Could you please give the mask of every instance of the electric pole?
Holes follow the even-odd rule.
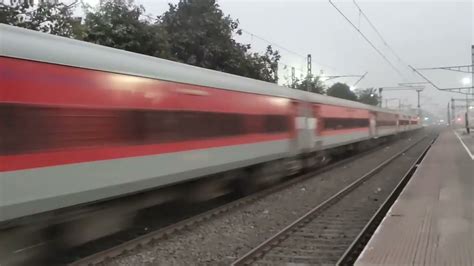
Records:
[[[453,124],[454,127],[456,117],[455,108],[455,102],[453,98],[451,100],[451,112]]]
[[[310,91],[310,83],[312,76],[312,67],[311,58],[311,54],[308,54],[307,57],[307,70],[306,87],[306,91]]]
[[[469,94],[466,94],[466,107],[465,122],[466,130],[467,134],[470,134],[469,116]]]
[[[379,107],[382,107],[382,96],[383,88],[379,88]]]
[[[422,114],[421,113],[420,98],[420,94],[423,89],[416,89],[417,95],[417,99],[418,105],[417,103],[418,113],[418,114],[420,118]]]
[[[308,54],[307,57],[307,75],[310,76],[312,75],[312,67],[311,58],[311,54]]]
[[[295,83],[295,69],[293,66],[291,69],[291,75],[292,85],[296,84]]]
[[[448,125],[451,126],[451,119],[450,108],[450,104],[448,101],[447,110],[447,117]]]

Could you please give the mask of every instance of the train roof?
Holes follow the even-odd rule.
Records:
[[[72,39],[7,25],[0,23],[0,55],[3,56],[49,63],[102,71],[118,73],[162,80],[210,87],[252,93],[276,96],[354,108],[366,109],[374,111],[393,113],[400,113],[393,110],[385,109],[339,98],[292,89],[272,83],[262,81],[198,67],[150,56],[135,53]]]

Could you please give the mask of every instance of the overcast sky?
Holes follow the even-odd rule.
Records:
[[[241,28],[250,33],[245,33],[238,39],[242,42],[250,43],[255,51],[262,51],[269,43],[262,41],[259,37],[282,46],[301,55],[312,54],[313,64],[313,73],[318,73],[322,69],[326,75],[361,74],[368,70],[367,77],[358,84],[358,88],[393,86],[400,82],[422,81],[417,75],[410,71],[406,64],[421,67],[461,65],[471,64],[471,46],[474,42],[474,6],[471,0],[457,1],[448,0],[442,1],[387,1],[383,0],[373,1],[356,1],[361,8],[402,61],[400,61],[380,39],[364,18],[359,16],[359,12],[352,0],[348,1],[334,0],[335,5],[357,26],[392,63],[403,75],[397,74],[337,11],[328,1],[318,0],[218,0],[223,12],[240,21]],[[460,95],[439,92],[428,86],[422,94],[422,107],[445,114],[448,100],[453,96],[459,99]],[[290,66],[295,67],[298,75],[306,71],[305,58],[288,52],[280,47],[275,47],[282,53],[280,77],[290,77]],[[460,80],[471,75],[442,71],[422,72],[441,87],[456,87],[463,86]],[[162,14],[168,7],[168,2],[176,3],[176,0],[135,0],[146,8],[147,13],[154,15]],[[385,98],[401,98],[404,104],[416,105],[416,92],[393,92],[384,92]],[[351,84],[357,80],[353,78],[336,80]],[[392,101],[391,106],[398,105],[397,101]],[[87,0],[91,3],[95,3],[99,0]],[[288,69],[284,70],[284,64],[288,65]]]

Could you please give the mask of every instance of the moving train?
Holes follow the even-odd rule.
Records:
[[[308,92],[295,90],[269,83],[79,41],[0,24],[0,194],[0,230],[33,223],[69,222],[85,209],[125,197],[142,197],[141,207],[155,204],[180,195],[192,196],[193,192],[186,188],[177,192],[171,189],[172,185],[188,183],[196,184],[200,195],[210,195],[222,188],[245,187],[280,179],[284,176],[321,163],[333,152],[355,148],[375,140],[420,128],[418,116]],[[127,200],[116,204],[118,210],[135,201]],[[160,193],[146,194],[161,188]]]

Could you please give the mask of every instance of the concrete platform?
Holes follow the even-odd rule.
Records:
[[[445,129],[441,134],[385,218],[354,265],[474,265],[474,159],[472,155],[474,148],[471,136],[463,136],[450,129]]]
[[[456,135],[459,139],[464,148],[468,151],[468,153],[474,161],[474,128],[469,135],[467,134],[465,129],[458,129],[454,131]]]

